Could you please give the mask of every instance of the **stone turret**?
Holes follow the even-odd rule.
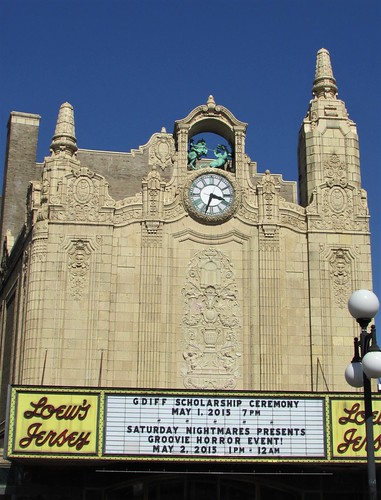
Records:
[[[338,89],[333,73],[329,53],[326,49],[322,49],[317,52],[316,71],[312,91],[314,97],[310,102],[309,108],[300,130],[298,154],[299,160],[299,186],[300,202],[303,207],[320,201],[316,199],[317,191],[327,180],[328,171],[332,172],[332,168],[328,167],[330,163],[346,165],[337,174],[346,177],[341,182],[351,183],[355,188],[360,188],[360,170],[358,137],[355,123],[349,117],[344,101],[337,99]]]
[[[73,106],[70,103],[66,102],[61,105],[58,116],[55,133],[52,139],[51,148],[52,155],[58,155],[63,154],[71,156],[75,155],[78,149],[76,141]]]
[[[78,171],[81,166],[76,154],[78,149],[75,131],[74,111],[73,107],[70,103],[66,102],[60,106],[55,131],[50,148],[51,156],[45,158],[42,175],[42,185],[43,187],[41,201],[41,206],[46,208],[39,215],[39,219],[47,217],[47,203],[55,202],[59,200],[61,182],[63,177],[69,172]]]
[[[317,56],[315,78],[312,92],[315,97],[319,98],[336,98],[338,90],[332,69],[329,52],[325,48],[318,50]]]
[[[371,289],[371,267],[369,221],[366,193],[361,187],[360,170],[359,143],[355,124],[349,117],[344,102],[338,98],[338,88],[333,73],[329,53],[325,48],[317,52],[316,71],[312,91],[313,96],[299,134],[299,192],[301,205],[306,207],[307,227],[307,257],[309,273],[311,355],[314,387],[323,389],[335,379],[336,362],[343,354],[343,346],[347,344],[351,329],[342,327],[347,324],[347,301],[352,291],[360,288]],[[342,357],[343,365],[346,357]]]

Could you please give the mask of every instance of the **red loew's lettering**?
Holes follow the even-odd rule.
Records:
[[[360,403],[354,403],[351,408],[344,408],[344,412],[345,416],[339,418],[339,424],[344,425],[348,423],[356,423],[360,426],[365,420],[364,413],[363,411],[359,411],[360,407]]]
[[[19,444],[21,448],[27,448],[33,444],[38,447],[42,447],[46,444],[50,447],[61,447],[65,445],[71,448],[74,448],[79,451],[85,446],[90,443],[89,437],[90,439],[91,432],[69,432],[68,428],[59,433],[52,430],[47,431],[45,430],[41,430],[42,424],[40,423],[35,423],[30,425],[27,431],[27,437],[21,438]]]
[[[366,419],[364,410],[360,410],[360,403],[354,403],[351,408],[344,408],[344,412],[347,416],[340,417],[338,421],[340,425],[345,425],[348,423],[353,423],[359,425],[363,425]],[[381,425],[381,412],[377,411],[373,411],[372,415],[373,417],[373,424]]]
[[[338,445],[337,448],[338,453],[343,454],[350,450],[354,452],[358,452],[365,446],[366,442],[366,438],[361,437],[363,436],[356,435],[357,431],[355,427],[346,431],[343,436],[343,442]]]
[[[24,418],[30,419],[34,417],[38,417],[42,419],[47,420],[55,416],[57,420],[74,420],[78,417],[78,420],[84,420],[86,417],[91,406],[84,398],[82,404],[78,405],[61,405],[57,407],[51,404],[48,404],[48,397],[41,397],[37,403],[31,402],[30,404],[33,410],[28,410],[24,412]]]
[[[351,428],[346,431],[343,436],[343,442],[337,446],[337,452],[341,454],[345,454],[348,450],[354,452],[362,451],[363,447],[366,451],[367,444],[366,437],[357,434],[358,430],[357,428]],[[375,452],[381,449],[381,435],[378,435],[374,440],[374,448]]]

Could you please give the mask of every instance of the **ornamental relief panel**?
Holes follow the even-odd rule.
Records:
[[[141,207],[139,208],[127,207],[122,210],[116,213],[113,221],[115,225],[124,225],[128,223],[133,222],[140,221],[142,217],[142,211]]]
[[[341,249],[333,251],[329,261],[330,269],[330,275],[335,299],[340,308],[345,308],[347,304],[347,300],[352,290],[351,281],[351,259],[347,251]]]
[[[332,212],[337,213],[343,212],[347,207],[347,198],[345,190],[338,186],[334,186],[326,195],[326,203],[329,207]]]
[[[115,212],[113,222],[116,225],[124,225],[136,221],[140,221],[142,217],[143,204],[143,200],[142,193],[138,193],[133,197],[125,198],[125,199],[116,201],[115,206]]]
[[[143,197],[143,218],[147,218],[149,219],[156,218],[154,219],[162,218],[164,193],[166,183],[162,180],[158,171],[153,168],[148,174],[142,181]]]
[[[324,189],[322,193],[322,215],[328,227],[332,227],[334,229],[351,229],[354,217],[353,202],[353,196],[351,191],[345,190],[340,187],[336,186],[330,189]]]
[[[66,220],[82,222],[111,222],[113,217],[113,209],[115,202],[108,194],[108,185],[103,177],[86,168],[82,168],[78,171],[73,171],[71,175],[64,178],[60,185],[61,196],[57,196],[56,199],[51,201],[59,204],[59,198],[64,208],[51,208],[51,220]]]
[[[367,220],[357,218],[360,217],[366,217],[368,213],[366,195],[362,190],[358,191],[353,187],[348,184],[348,178],[347,165],[340,161],[339,155],[331,154],[325,162],[324,166],[325,184],[315,189],[313,193],[313,198],[311,203],[306,210],[309,217],[308,223],[311,228],[324,230],[347,231],[358,231],[367,232],[369,229]]]
[[[184,386],[188,388],[207,389],[233,389],[236,385],[239,374],[239,363],[241,354],[239,350],[239,342],[241,334],[240,311],[236,281],[232,265],[225,254],[213,248],[210,248],[197,253],[188,266],[185,285],[182,291],[184,298],[184,311],[183,326],[185,346],[183,357],[184,362],[183,367]]]
[[[344,188],[347,186],[347,165],[341,161],[337,154],[331,154],[324,164],[324,171],[326,179],[327,186],[332,187],[336,185]]]
[[[339,231],[350,231],[354,230],[364,232],[369,231],[368,220],[358,220],[354,209],[356,192],[348,188],[344,189],[338,186],[331,188],[325,188],[320,192],[321,206],[319,218],[310,218],[309,221],[310,226],[317,229],[325,229]],[[313,213],[312,209],[307,211],[309,214]],[[320,205],[315,203],[315,209]]]
[[[339,308],[343,309],[347,307],[348,298],[353,290],[353,273],[352,269],[355,258],[355,254],[348,248],[332,248],[326,249],[324,245],[321,245],[320,249],[322,253],[322,258],[327,262],[332,292],[334,299]]]
[[[81,299],[89,286],[89,279],[90,261],[91,255],[94,250],[94,248],[90,241],[83,239],[79,239],[77,240],[72,240],[66,245],[65,249],[66,249],[68,258],[67,263],[68,281],[69,293],[77,301]]]
[[[271,174],[269,170],[266,170],[264,175],[261,181],[257,185],[257,189],[259,197],[259,206],[261,214],[261,219],[275,219],[278,215],[278,211],[279,197],[280,185],[279,180],[275,180],[275,179]]]
[[[163,129],[162,133],[153,135],[152,143],[149,149],[149,164],[152,166],[159,166],[163,170],[173,165],[176,153],[174,140],[172,135],[166,133],[164,129]]]
[[[287,227],[295,231],[301,232],[305,232],[307,230],[306,213],[304,208],[290,202],[288,202],[281,197],[279,197],[280,213],[280,220],[281,226]]]

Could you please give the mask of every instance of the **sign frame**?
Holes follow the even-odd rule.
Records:
[[[331,419],[351,418],[350,409],[356,404],[358,425],[363,426],[361,414],[363,405],[361,394],[352,393],[271,392],[249,391],[201,391],[169,389],[139,389],[30,386],[14,385],[9,388],[6,442],[3,455],[9,460],[64,460],[157,462],[270,463],[361,463],[366,461],[365,449],[351,453],[352,442],[338,443],[346,430]],[[321,402],[322,439],[321,448],[325,451],[318,456],[284,455],[279,446],[276,451],[252,454],[246,445],[250,440],[244,435],[257,436],[249,442],[259,444],[255,439],[260,438],[263,427],[248,424],[237,432],[242,432],[242,449],[226,454],[212,453],[206,448],[195,455],[195,444],[187,453],[174,453],[169,449],[155,447],[152,452],[119,453],[109,447],[107,434],[111,416],[106,407],[110,397],[131,402],[137,400],[141,401],[136,406],[144,421],[156,405],[154,400],[167,401],[185,400],[191,402],[220,401],[217,406],[211,405],[212,409],[234,408],[235,415],[244,415],[243,408],[248,409],[247,401],[267,410],[265,402],[277,402],[276,418],[281,414],[279,401],[294,401],[294,408],[298,407],[297,402]],[[286,429],[292,434],[293,424],[286,426],[269,422],[269,427],[279,430],[267,431],[269,437]],[[376,426],[381,425],[381,396],[374,393],[374,403],[378,409]],[[178,414],[174,412],[172,425],[180,441],[185,434],[178,432]],[[380,448],[376,455],[377,462],[381,460],[381,428],[374,434]],[[230,415],[225,416],[222,427],[232,426],[237,420],[229,421]],[[192,405],[189,412],[200,413],[200,407]],[[240,400],[241,404],[239,413],[233,403]],[[347,453],[337,453],[340,443]],[[124,418],[127,432],[129,409]],[[142,434],[145,440],[150,433],[144,428]],[[199,424],[204,430],[215,424]],[[145,405],[148,412],[142,408],[143,399],[149,401]],[[344,414],[338,417],[339,408],[343,408]],[[176,403],[167,410],[178,407]],[[309,428],[303,427],[305,435]],[[189,440],[182,443],[188,447]],[[88,447],[87,439],[92,442]],[[124,432],[122,427],[118,432]],[[178,406],[183,407],[181,401]]]

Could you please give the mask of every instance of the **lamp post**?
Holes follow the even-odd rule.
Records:
[[[366,442],[368,478],[368,496],[369,500],[377,500],[377,488],[374,444],[373,421],[371,378],[377,378],[381,377],[381,352],[377,344],[375,327],[373,324],[368,333],[368,325],[377,313],[379,309],[379,302],[377,297],[373,292],[366,290],[358,290],[353,292],[349,300],[348,305],[349,312],[357,321],[361,327],[360,338],[354,338],[354,357],[352,361],[346,369],[345,374],[346,381],[353,387],[363,387],[366,431]]]

